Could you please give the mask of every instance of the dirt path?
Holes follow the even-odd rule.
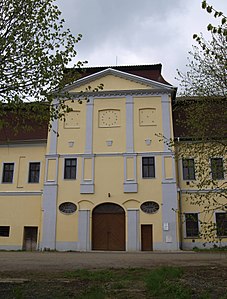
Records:
[[[227,253],[222,252],[218,253],[175,252],[174,253],[164,252],[153,252],[145,253],[140,252],[136,253],[116,252],[88,252],[84,253],[78,252],[6,252],[0,252],[0,272],[11,271],[40,271],[55,272],[85,268],[83,269],[117,268],[154,267],[162,265],[189,266],[202,266],[219,267],[217,266],[227,267]]]

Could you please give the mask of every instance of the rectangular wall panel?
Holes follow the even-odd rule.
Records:
[[[56,163],[56,159],[48,159],[47,174],[47,181],[55,181],[56,179],[56,169],[57,171]]]
[[[24,156],[20,156],[19,158],[18,169],[17,186],[19,188],[23,188],[25,183],[26,181],[27,183],[28,175],[26,169],[26,157]]]
[[[92,180],[92,158],[84,158],[84,175],[83,179],[86,180]]]
[[[164,165],[165,175],[165,179],[173,179],[173,161],[172,157],[164,157]]]
[[[135,180],[134,175],[134,157],[127,157],[126,160],[127,167],[126,174],[127,178],[126,176],[126,180]]]

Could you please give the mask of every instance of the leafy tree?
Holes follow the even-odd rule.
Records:
[[[1,0],[0,5],[0,111],[0,115],[4,115],[5,112],[10,110],[14,117],[21,121],[24,119],[21,115],[26,115],[24,118],[35,118],[38,120],[52,118],[62,117],[69,109],[61,99],[57,107],[52,105],[50,111],[46,104],[51,104],[53,99],[52,91],[58,92],[66,84],[74,79],[75,73],[72,78],[72,72],[64,72],[65,68],[72,60],[76,55],[75,45],[79,42],[82,37],[80,33],[76,38],[71,34],[69,29],[64,29],[64,20],[60,18],[61,13],[53,0]],[[75,67],[80,67],[84,63],[78,62]],[[29,106],[24,104],[30,102]]]
[[[216,97],[221,97],[226,99],[227,89],[227,53],[226,49],[227,35],[227,20],[223,13],[217,11],[211,6],[207,5],[206,1],[202,1],[202,7],[210,13],[214,12],[214,16],[217,18],[221,18],[221,22],[217,27],[210,24],[207,26],[207,30],[211,32],[211,41],[206,41],[202,34],[198,35],[194,33],[193,37],[198,44],[198,46],[194,46],[192,52],[189,52],[190,57],[189,58],[188,70],[185,74],[178,70],[178,74],[180,82],[181,91],[181,95],[189,97],[189,96]]]
[[[221,237],[217,238],[216,231],[216,227],[213,220],[215,211],[227,212],[227,182],[224,180],[226,172],[227,128],[226,122],[227,116],[227,49],[226,45],[227,39],[227,17],[221,12],[216,10],[204,0],[201,7],[220,21],[217,26],[210,24],[206,28],[211,34],[211,39],[207,41],[202,34],[193,36],[197,44],[190,53],[186,74],[178,70],[178,78],[180,81],[180,96],[176,101],[174,109],[178,119],[178,124],[184,132],[180,141],[175,140],[174,145],[176,149],[177,158],[184,158],[193,157],[195,161],[196,180],[190,182],[189,189],[194,190],[186,195],[191,205],[196,205],[200,211],[200,220],[201,234],[207,241],[220,241]],[[223,164],[222,168],[223,176],[217,177],[214,174],[216,169],[212,169],[211,158],[220,158],[223,157]]]

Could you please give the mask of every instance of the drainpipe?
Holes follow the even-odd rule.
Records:
[[[179,170],[180,167],[179,162],[177,157],[176,169],[176,175],[177,186],[178,200],[178,224],[179,242],[179,249],[182,250],[183,248],[182,244],[183,242],[183,233],[182,222],[183,224],[182,217],[182,193],[180,184],[179,173],[180,173]],[[177,146],[175,146],[175,150],[176,154],[175,156],[179,156],[177,154]],[[179,144],[180,139],[179,137],[174,140],[177,141]]]
[[[179,224],[178,228],[179,226],[179,246],[180,250],[183,250],[182,244],[183,242],[182,243],[183,238],[182,236],[183,232],[182,225],[183,221],[182,223],[182,192],[180,188],[178,188],[178,196],[179,204],[178,202],[179,213],[178,218]]]

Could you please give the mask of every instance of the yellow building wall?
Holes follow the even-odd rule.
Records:
[[[103,84],[103,90],[107,91],[112,90],[122,90],[141,89],[147,89],[151,88],[150,86],[143,84],[138,83],[125,79],[121,78],[111,75],[107,75],[92,81],[86,84],[83,84],[78,87],[72,89],[70,92],[74,92],[87,91],[88,86],[90,86],[92,90],[97,87],[101,84]]]
[[[134,97],[134,136],[135,144],[134,148],[135,152],[157,151],[163,151],[163,144],[157,134],[163,134],[162,121],[162,110],[161,97]],[[151,143],[147,145],[146,140],[151,140]]]
[[[60,242],[73,242],[78,241],[78,212],[74,213],[70,215],[61,213],[58,208],[57,215],[57,225],[56,240]]]
[[[173,180],[174,175],[172,158],[163,156],[164,146],[159,135],[163,135],[163,118],[162,114],[163,104],[163,99],[162,95],[139,96],[129,92],[127,96],[119,91],[119,95],[112,93],[92,97],[90,108],[85,99],[80,105],[75,98],[74,103],[68,102],[73,111],[66,116],[66,120],[58,122],[57,152],[60,156],[58,170],[57,221],[56,231],[57,235],[57,242],[78,242],[78,223],[80,210],[90,210],[90,240],[92,240],[92,211],[97,205],[108,202],[118,204],[125,209],[126,241],[128,230],[128,214],[127,209],[138,209],[139,215],[139,239],[141,224],[153,224],[153,242],[162,244],[164,235],[162,226],[163,218],[163,180]],[[68,92],[77,92],[84,91],[90,86],[91,90],[103,83],[105,91],[148,90],[158,87],[144,84],[111,75],[107,75],[74,88]],[[77,180],[67,180],[63,179],[64,167],[64,160],[68,157],[77,157]],[[155,178],[142,179],[142,157],[147,155],[155,157]],[[141,204],[148,201],[153,201],[159,203],[159,209],[157,213],[153,214],[144,213],[141,209]],[[77,211],[71,215],[65,215],[59,211],[59,205],[64,202],[73,202],[77,207]],[[138,187],[137,192],[126,192],[125,186],[129,181]],[[94,193],[84,193],[80,191],[87,183],[94,188]],[[92,132],[86,127],[88,114],[92,121]],[[89,131],[92,136],[92,144],[86,144],[86,135]],[[131,157],[127,152],[129,147],[133,147]],[[133,146],[132,145],[132,136],[126,136],[133,132]],[[170,115],[166,118],[171,120],[171,109],[169,109]],[[88,146],[88,153],[84,150]],[[132,124],[130,121],[132,111]],[[163,97],[166,102],[167,97]],[[170,130],[172,135],[172,126]]]
[[[94,111],[93,118],[94,116],[93,125],[93,152],[96,153],[116,153],[121,153],[125,152],[126,148],[126,123],[125,114],[126,116],[125,99],[123,98],[119,98],[113,99],[109,98],[105,99],[97,99],[97,97],[94,101]],[[119,115],[118,124],[111,127],[102,127],[100,123],[100,112],[107,109],[115,109]],[[111,142],[111,146],[107,144],[110,144],[107,142]]]
[[[126,180],[134,180],[136,179],[134,171],[134,158],[132,157],[127,157],[126,160]]]
[[[0,191],[24,191],[22,190],[31,191],[35,191],[42,190],[43,186],[45,166],[45,162],[46,144],[41,145],[29,145],[31,146],[26,145],[8,146],[9,147],[4,146],[0,147],[0,173],[1,177]],[[29,169],[29,162],[40,162],[40,176],[39,183],[28,183]],[[13,183],[2,183],[3,167],[3,163],[14,163],[14,170]]]
[[[2,194],[0,197],[1,204],[0,213],[0,226],[10,226],[10,233],[9,237],[0,237],[0,244],[4,246],[16,246],[22,249],[24,233],[24,226],[38,226],[38,241],[39,243],[42,223],[42,212],[41,208],[45,166],[45,162],[46,144],[28,145],[21,145],[0,146],[0,176],[1,174],[0,191]],[[29,167],[29,162],[40,162],[40,176],[39,183],[28,183]],[[3,167],[3,163],[14,163],[14,170],[13,183],[2,183]],[[37,192],[41,195],[32,194],[32,192]]]
[[[59,154],[64,153],[69,153],[67,154],[76,153],[83,153],[85,149],[86,127],[86,101],[84,101],[80,104],[77,99],[73,103],[70,101],[66,101],[66,104],[74,111],[67,113],[65,120],[58,121],[58,133],[59,133],[57,145],[57,150]]]
[[[173,165],[173,158],[171,157],[164,157],[164,173],[165,179],[172,179],[174,178],[173,173],[173,167],[176,165]]]
[[[77,157],[77,180],[63,180],[64,162],[64,158],[59,159],[58,193],[57,206],[66,201],[74,202],[77,206],[77,212],[69,216],[61,214],[58,210],[57,217],[57,241],[70,241],[74,242],[78,241],[78,232],[75,228],[75,224],[78,220],[78,209],[88,209],[91,211],[90,232],[92,231],[92,210],[99,204],[107,202],[112,202],[118,204],[124,208],[126,212],[126,240],[127,238],[127,208],[139,208],[140,224],[153,224],[154,242],[162,242],[162,225],[160,225],[162,214],[162,155],[155,156],[155,169],[156,175],[154,179],[142,179],[142,157],[137,155],[136,162],[136,178],[134,176],[134,158],[127,157],[126,168],[126,175],[127,179],[136,179],[138,184],[138,192],[132,194],[124,193],[124,158],[122,154],[126,152],[126,98],[121,96],[119,97],[94,98],[93,117],[93,136],[92,153],[95,154],[94,161],[94,194],[80,194],[80,183],[84,180],[88,180],[92,178],[92,159],[85,160],[84,165],[84,176],[82,179],[82,157]],[[164,148],[160,138],[156,134],[163,133],[162,124],[162,100],[161,96],[156,96],[142,97],[134,96],[134,120],[133,124],[134,138],[134,152],[161,152]],[[59,122],[58,154],[79,154],[84,153],[86,129],[86,104],[82,102],[81,106],[75,103],[73,110],[80,111],[80,128],[67,128],[63,122]],[[78,92],[85,89],[89,84],[93,88],[98,86],[100,83],[104,84],[104,90],[150,89],[152,87],[109,75],[73,89],[71,92]],[[160,207],[159,211],[155,214],[147,214],[141,211],[140,206],[144,201],[154,201],[158,203]],[[117,120],[110,126],[103,124],[101,120],[102,116],[102,111],[111,110],[118,115]],[[167,161],[165,170],[169,177],[172,175],[172,164]],[[69,140],[75,140],[75,146],[70,149],[68,145]],[[80,145],[77,145],[76,139],[80,140]],[[151,144],[145,140],[151,140]],[[73,116],[71,120],[73,124]]]
[[[123,156],[96,156],[95,159],[95,175],[94,173],[95,194],[80,194],[80,186],[82,170],[81,168],[82,162],[82,158],[78,158],[78,163],[77,180],[63,180],[63,159],[60,159],[59,168],[59,178],[58,182],[59,186],[57,206],[59,206],[63,202],[70,201],[77,205],[77,212],[71,215],[65,215],[58,211],[57,216],[57,241],[78,241],[78,231],[75,223],[78,223],[78,209],[89,209],[91,212],[90,232],[92,229],[92,210],[99,204],[106,202],[111,202],[118,204],[124,208],[126,213],[126,238],[127,236],[127,208],[138,208],[140,211],[140,224],[153,224],[154,238],[154,242],[162,242],[162,227],[160,224],[160,219],[162,212],[162,190],[161,181],[162,177],[161,173],[162,165],[162,159],[160,156],[156,157],[156,179],[141,179],[141,156],[137,157],[137,175],[139,188],[138,193],[130,194],[124,193],[124,160]],[[146,214],[140,210],[140,205],[146,201],[156,201],[160,207],[159,211],[155,214]],[[130,204],[132,201],[132,207]]]
[[[78,196],[80,193],[80,187],[81,173],[82,171],[81,166],[82,164],[80,159],[77,160],[77,175],[76,180],[70,180],[64,179],[64,158],[59,159],[58,185],[61,187],[58,190],[57,204],[56,237],[57,241],[68,242],[74,242],[78,240],[78,213],[79,207],[78,202],[80,198]],[[77,211],[72,214],[66,214],[59,212],[59,205],[65,202],[70,202],[74,203],[77,207]]]
[[[184,243],[193,247],[193,245],[204,247],[203,244],[207,246],[212,246],[214,240],[218,242],[219,239],[216,234],[216,230],[208,229],[206,234],[206,238],[204,238],[205,231],[202,227],[201,223],[207,224],[216,222],[215,212],[219,212],[224,211],[222,207],[224,207],[226,203],[226,197],[221,195],[223,191],[219,192],[213,192],[217,187],[222,188],[226,183],[226,177],[220,180],[212,181],[210,158],[214,157],[223,158],[224,165],[224,169],[226,169],[226,160],[227,158],[224,151],[220,150],[213,145],[198,143],[183,143],[177,148],[177,152],[184,155],[184,158],[194,159],[195,165],[195,180],[183,180],[183,173],[182,160],[179,156],[176,162],[176,166],[178,181],[178,185],[181,192],[180,198],[181,204],[181,211],[182,239]],[[185,213],[198,213],[199,225],[199,231],[204,236],[195,237],[187,237],[185,231],[186,227],[185,222]],[[227,237],[223,237],[221,241],[225,242],[227,241]]]
[[[83,178],[85,181],[89,181],[92,180],[92,171],[93,163],[92,158],[84,158],[84,174]]]
[[[10,226],[10,233],[9,237],[0,237],[0,244],[3,245],[21,246],[22,249],[24,233],[24,226],[36,226],[39,228],[38,233],[38,240],[40,239],[39,236],[41,229],[41,196],[36,196],[22,195],[18,196],[14,195],[15,196],[5,196],[0,198],[1,202],[0,217],[0,226]]]

